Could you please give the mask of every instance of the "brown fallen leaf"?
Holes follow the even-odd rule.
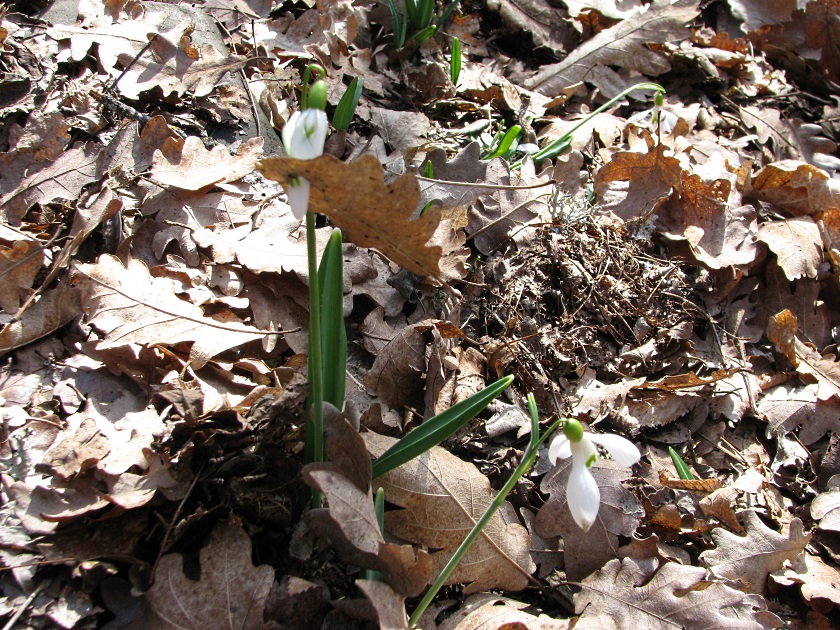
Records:
[[[704,551],[700,556],[701,563],[709,569],[714,576],[743,582],[746,592],[760,594],[765,593],[768,574],[781,568],[786,560],[792,559],[801,553],[811,539],[811,534],[805,534],[801,519],[795,518],[790,522],[790,532],[786,535],[774,531],[765,525],[754,511],[750,510],[743,513],[746,524],[747,536],[739,536],[718,527],[712,530],[711,535],[716,545],[715,549]]]
[[[830,177],[828,173],[814,166],[798,160],[784,160],[766,166],[752,177],[749,188],[743,194],[781,207],[796,216],[811,215],[840,207],[840,183]]]
[[[631,558],[610,561],[605,567],[584,580],[581,592],[574,596],[575,611],[580,615],[575,626],[575,630],[598,630],[626,628],[644,628],[650,630],[672,630],[676,627],[691,628],[737,628],[755,630],[781,626],[781,620],[767,610],[767,603],[759,595],[748,595],[717,581],[707,582],[705,568],[667,562],[651,575],[641,565]]]
[[[426,339],[419,329],[430,326],[433,320],[425,320],[414,325],[403,328],[395,337],[379,350],[373,365],[365,376],[364,383],[373,393],[381,398],[392,408],[416,404],[415,398],[424,385],[420,377],[426,368]]]
[[[801,277],[816,278],[819,267],[822,261],[822,249],[823,243],[818,226],[811,217],[797,217],[786,220],[764,222],[758,229],[756,239],[767,244],[768,248],[777,256],[777,261],[788,279],[792,281]]]
[[[536,615],[524,611],[530,605],[505,597],[490,593],[479,593],[467,597],[463,604],[441,623],[436,630],[488,630],[492,628],[502,630],[569,630],[571,619],[554,619],[544,614]]]
[[[813,609],[826,614],[830,613],[832,609],[840,605],[840,573],[835,566],[828,565],[818,556],[805,553],[791,560],[783,569],[771,574],[771,579],[774,583],[785,586],[794,585],[799,585],[802,597]]]
[[[266,630],[279,628],[278,623],[263,621],[263,611],[267,597],[274,581],[274,569],[268,565],[253,566],[251,559],[252,542],[241,526],[233,522],[217,524],[204,548],[200,552],[201,579],[195,582],[184,575],[183,568],[184,558],[179,554],[167,554],[162,557],[155,570],[155,582],[145,597],[161,628],[221,628],[233,630]]]
[[[214,184],[236,181],[253,171],[256,161],[262,155],[263,137],[250,138],[239,146],[235,155],[231,155],[225,147],[217,146],[208,151],[199,137],[190,136],[186,140],[174,143],[175,147],[169,147],[165,153],[160,149],[155,150],[151,168],[151,177],[158,183],[184,190],[196,191]]]
[[[719,487],[712,492],[709,496],[705,497],[699,501],[699,506],[705,515],[715,517],[739,535],[745,535],[746,531],[738,519],[732,506],[738,494],[738,490],[731,486],[726,487]]]
[[[767,432],[768,438],[777,433],[794,431],[799,425],[798,439],[805,445],[811,445],[829,432],[840,433],[840,398],[833,396],[822,399],[817,396],[820,387],[816,382],[803,386],[798,386],[792,383],[785,383],[764,391],[757,404],[757,411],[768,421]]]
[[[163,279],[153,278],[144,263],[132,259],[126,268],[116,256],[106,254],[100,257],[97,263],[75,265],[75,282],[82,293],[82,307],[90,322],[105,333],[105,340],[99,347],[103,349],[132,344],[177,343],[183,341],[194,341],[190,352],[191,362],[194,367],[200,367],[220,352],[263,337],[263,333],[243,323],[230,312],[218,314],[215,318],[206,317],[200,307],[180,299],[175,295],[172,284]]]
[[[19,226],[30,207],[37,203],[44,204],[59,199],[75,200],[80,194],[83,187],[96,180],[99,175],[102,148],[92,142],[83,147],[77,147],[63,153],[53,162],[49,162],[44,168],[31,174],[21,181],[15,189],[0,197],[0,220],[5,221],[14,226]]]
[[[489,505],[495,494],[485,476],[472,464],[462,461],[438,446],[376,479],[384,489],[387,500],[403,509],[386,512],[386,531],[390,534],[436,550],[432,555],[434,574],[440,571]],[[512,506],[506,502],[494,515],[448,579],[446,584],[468,584],[463,591],[468,594],[491,588],[521,590],[528,585],[530,576],[536,568],[530,556],[531,541],[526,529],[518,521]],[[369,452],[376,458],[396,443],[396,439],[367,432],[362,435]]]
[[[273,157],[257,162],[257,168],[262,174],[287,186],[290,178],[303,177],[311,183],[310,211],[327,215],[338,227],[347,232],[348,238],[358,246],[376,248],[394,262],[417,275],[438,277],[440,273],[439,263],[442,253],[440,246],[426,246],[440,222],[440,210],[433,207],[417,219],[409,220],[420,200],[419,186],[413,174],[406,173],[387,186],[383,183],[384,172],[377,158],[371,155],[364,155],[349,163],[344,163],[328,154],[312,160]]]
[[[8,324],[0,331],[0,355],[44,337],[64,326],[81,314],[80,293],[65,277],[54,289],[49,289],[43,292],[38,298],[25,312],[25,318]]]
[[[356,586],[365,594],[375,611],[380,630],[408,630],[408,617],[405,611],[404,601],[405,597],[396,593],[393,589],[383,582],[363,579],[355,582]]]
[[[670,70],[671,65],[663,55],[650,49],[649,45],[675,40],[686,40],[690,34],[686,25],[698,14],[698,0],[654,0],[644,13],[638,13],[599,33],[575,49],[560,63],[544,66],[532,77],[525,82],[525,87],[548,96],[557,96],[567,86],[584,80],[595,85],[609,98],[616,96],[628,85],[626,80],[608,66],[616,66],[636,71],[649,76],[656,76]]]
[[[660,470],[659,475],[659,479],[661,484],[666,487],[697,492],[710,493],[721,488],[721,482],[716,479],[674,479],[668,478],[666,473]]]
[[[675,157],[665,155],[666,146],[661,143],[656,144],[648,130],[642,130],[643,138],[648,148],[647,152],[627,151],[619,152],[596,173],[594,186],[599,199],[599,208],[604,211],[609,211],[626,221],[639,218],[644,220],[662,204],[674,191],[680,191],[682,167]]]
[[[580,580],[601,567],[616,555],[619,545],[619,536],[633,536],[645,511],[632,494],[620,485],[622,481],[630,476],[628,469],[619,466],[613,460],[599,459],[590,468],[601,493],[601,505],[595,522],[585,534],[574,521],[567,503],[566,490],[573,462],[569,459],[559,461],[542,482],[539,490],[551,495],[536,515],[535,530],[541,538],[561,536],[564,542],[564,558],[567,577],[571,580]]]
[[[0,245],[0,291],[0,309],[11,315],[15,314],[21,302],[21,298],[24,293],[32,288],[35,278],[46,259],[43,245],[35,240],[17,240],[8,247]]]

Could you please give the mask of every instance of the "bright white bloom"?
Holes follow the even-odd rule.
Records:
[[[598,486],[589,469],[596,460],[598,454],[595,444],[599,444],[604,447],[618,464],[629,467],[638,462],[641,456],[637,447],[630,441],[617,435],[585,433],[579,421],[573,419],[566,421],[563,432],[553,439],[549,447],[548,457],[554,465],[558,458],[572,457],[572,469],[567,488],[567,501],[574,520],[584,531],[588,531],[597,518],[600,502],[600,494]]]
[[[294,113],[282,130],[282,139],[287,156],[300,159],[313,159],[323,154],[323,150],[328,128],[327,114],[321,109],[307,109]],[[289,204],[294,214],[299,219],[303,219],[308,209],[310,184],[305,178],[299,178],[290,183],[288,191]]]

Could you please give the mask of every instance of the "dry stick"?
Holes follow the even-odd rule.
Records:
[[[35,598],[47,585],[44,581],[38,585],[23,603],[18,611],[12,616],[2,630],[12,630],[15,626],[17,621],[26,610]]]
[[[203,464],[196,474],[189,488],[180,503],[168,525],[157,556],[152,566],[151,574],[153,579],[157,567],[166,549],[166,544],[177,520],[184,506],[186,501],[192,493],[196,483],[204,469],[204,464]]]
[[[553,180],[536,184],[518,186],[512,185],[489,184],[476,182],[472,183],[446,180],[441,180],[418,175],[415,174],[415,178],[419,180],[442,185],[457,187],[464,187],[485,188],[493,190],[522,190],[539,188],[547,186],[553,186],[556,182]]]

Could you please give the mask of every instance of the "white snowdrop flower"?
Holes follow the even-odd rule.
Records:
[[[307,109],[294,113],[282,130],[282,139],[287,156],[300,159],[313,159],[323,154],[323,150],[328,128],[327,114],[322,109]],[[299,219],[303,219],[308,209],[310,186],[309,182],[303,178],[299,178],[295,181],[290,182],[288,193],[289,204],[295,216]]]
[[[596,519],[600,504],[600,492],[597,484],[589,469],[599,456],[595,444],[599,444],[605,448],[616,462],[622,466],[630,467],[639,461],[641,455],[637,447],[630,441],[620,436],[611,434],[596,434],[585,432],[579,421],[571,419],[564,422],[563,433],[554,438],[550,444],[548,456],[553,465],[557,460],[572,457],[572,469],[567,488],[567,501],[574,520],[583,531],[588,531]]]

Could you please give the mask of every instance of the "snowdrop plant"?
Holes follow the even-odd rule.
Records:
[[[581,529],[588,531],[596,519],[600,504],[600,492],[597,484],[589,469],[597,459],[598,453],[596,444],[604,447],[619,465],[629,467],[638,462],[641,456],[637,447],[627,439],[613,434],[595,434],[584,431],[580,422],[574,419],[567,419],[563,426],[563,431],[551,441],[548,455],[551,462],[555,465],[558,458],[564,459],[572,456],[572,468],[567,487],[567,501],[574,520]]]

